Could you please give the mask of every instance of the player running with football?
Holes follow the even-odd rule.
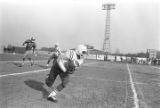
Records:
[[[46,85],[49,87],[51,87],[53,84],[55,80],[58,75],[60,76],[62,82],[56,87],[54,89],[49,95],[48,98],[48,100],[55,102],[57,101],[56,96],[57,94],[65,88],[69,81],[70,74],[74,73],[75,70],[83,63],[84,59],[84,54],[88,53],[87,52],[87,49],[85,45],[78,45],[76,49],[74,50],[69,50],[65,52],[67,53],[62,54],[61,53],[53,64],[52,66],[49,74],[45,81]]]
[[[22,64],[23,66],[26,58],[30,61],[31,67],[33,64],[32,56],[35,55],[36,45],[35,40],[32,36],[31,39],[26,40],[23,44],[23,46],[26,45],[25,50],[26,51],[23,58],[23,64]]]

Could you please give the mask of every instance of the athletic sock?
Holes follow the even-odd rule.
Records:
[[[53,90],[49,95],[48,97],[55,97],[57,94],[58,93],[57,90]]]

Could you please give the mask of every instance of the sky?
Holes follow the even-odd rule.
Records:
[[[92,45],[97,49],[102,49],[103,45],[105,31],[106,11],[102,9],[102,4],[107,3],[115,3],[115,9],[111,11],[111,32],[110,38],[111,42],[111,51],[115,52],[117,48],[122,53],[127,53],[146,52],[147,49],[153,49],[160,50],[160,7],[159,9],[160,4],[159,0],[0,0],[0,41],[1,45],[7,45],[9,44],[17,46],[22,46],[23,42],[33,36],[36,40],[38,48],[45,47],[53,47],[55,43],[59,43],[62,50],[70,49],[80,44],[88,44]]]

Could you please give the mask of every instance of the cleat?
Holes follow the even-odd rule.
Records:
[[[20,64],[19,63],[18,67],[22,67],[24,65]]]
[[[20,67],[24,66],[24,63],[20,64],[22,63],[17,64],[18,67]]]
[[[58,101],[53,95],[52,97],[49,97],[46,99],[52,102],[58,102]]]
[[[31,66],[35,65],[33,64],[35,63],[31,62]]]

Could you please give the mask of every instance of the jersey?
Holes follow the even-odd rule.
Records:
[[[57,61],[59,65],[59,66],[63,72],[67,72],[65,71],[70,72],[72,73],[75,69],[76,69],[83,63],[84,59],[79,56],[74,50],[70,50],[66,51],[63,55],[62,53],[58,58]]]
[[[58,56],[61,54],[61,50],[60,47],[55,47],[53,51],[55,54],[56,52],[57,57]]]
[[[49,58],[47,62],[48,65],[52,59],[57,59],[58,57],[61,53],[61,51],[59,47],[55,48],[54,48],[53,52],[52,52],[50,57]],[[54,62],[54,61],[53,60],[53,62]]]
[[[34,42],[29,39],[27,40],[22,44],[25,45],[26,43],[26,52],[28,50],[32,50],[33,47],[33,51],[36,47],[36,46],[35,42]]]

